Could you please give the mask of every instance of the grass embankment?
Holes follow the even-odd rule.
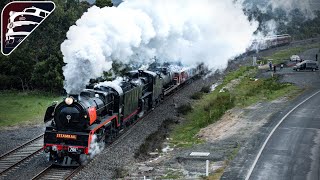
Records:
[[[277,78],[263,79],[256,80],[254,78],[257,72],[257,69],[252,67],[241,67],[239,70],[229,73],[224,79],[223,83],[217,87],[214,91],[208,94],[204,94],[193,106],[188,108],[184,107],[180,112],[186,111],[185,116],[186,122],[178,126],[171,135],[171,143],[180,147],[188,147],[201,142],[202,141],[194,136],[199,132],[199,130],[217,121],[226,111],[235,107],[244,107],[262,100],[269,101],[293,92],[297,87],[287,83],[278,83]]]
[[[269,101],[285,95],[290,95],[297,91],[297,89],[294,85],[287,83],[279,83],[277,78],[259,79],[254,78],[257,72],[257,69],[252,67],[241,67],[239,70],[229,73],[224,79],[223,83],[217,87],[214,91],[208,94],[204,93],[201,94],[197,93],[190,98],[198,99],[194,106],[183,105],[181,109],[177,109],[183,114],[185,114],[186,122],[178,126],[171,135],[171,143],[179,147],[188,147],[203,142],[195,136],[201,129],[219,120],[226,111],[235,107],[245,107],[262,100]],[[236,146],[226,158],[224,166],[217,170],[208,177],[203,177],[203,179],[210,180],[218,180],[222,175],[226,166],[232,161],[237,154],[241,146]]]
[[[23,124],[27,124],[42,123],[45,112],[47,107],[52,104],[53,101],[62,99],[59,96],[42,92],[27,92],[21,93],[23,92],[9,91],[0,91],[0,128],[2,127],[19,125]]]
[[[286,60],[290,59],[291,56],[297,54],[297,55],[309,49],[318,48],[320,48],[320,43],[315,43],[317,44],[313,44],[304,46],[299,46],[286,49],[282,50],[279,51],[275,53],[270,56],[266,57],[264,57],[262,61],[265,65],[268,61],[268,60],[272,59],[274,64],[278,64],[282,63]],[[258,61],[259,64],[261,61]]]

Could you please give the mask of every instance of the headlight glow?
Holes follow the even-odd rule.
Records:
[[[74,102],[73,98],[69,97],[65,99],[65,103],[68,105],[70,105]]]

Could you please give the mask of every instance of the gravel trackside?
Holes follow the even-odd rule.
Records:
[[[0,155],[5,153],[23,144],[39,135],[43,134],[43,133],[45,129],[44,125],[38,125],[36,126],[12,127],[0,130],[0,142],[1,146],[0,151]]]
[[[174,117],[175,113],[173,110],[173,100],[169,99],[165,101],[144,119],[136,124],[132,129],[132,132],[127,136],[121,139],[121,143],[118,143],[110,149],[108,147],[100,154],[82,171],[73,179],[110,179],[114,177],[114,170],[120,169],[124,167],[133,165],[136,161],[133,156],[136,150],[138,150],[140,146],[151,133],[155,132],[165,119]],[[210,84],[215,81],[214,77],[209,79],[200,79],[187,86],[177,93],[174,98],[177,105],[184,104],[193,101],[189,98],[195,91],[200,91],[203,86]]]

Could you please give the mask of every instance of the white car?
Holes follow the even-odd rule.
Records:
[[[293,55],[290,57],[290,61],[300,61],[300,57],[297,55]]]

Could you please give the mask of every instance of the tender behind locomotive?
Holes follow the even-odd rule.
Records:
[[[122,130],[130,126],[136,121],[146,112],[154,108],[166,95],[186,82],[202,73],[203,66],[198,67],[177,72],[168,72],[165,68],[161,68],[156,71],[132,71],[128,73],[123,82],[119,85],[108,82],[99,84],[90,89],[85,89],[78,95],[70,95],[58,104],[54,104],[48,108],[44,120],[50,124],[46,128],[44,140],[44,148],[45,152],[49,153],[49,160],[56,164],[66,166],[76,166],[80,164],[82,159],[86,159],[94,150],[94,144],[103,142],[110,143],[115,139]]]

